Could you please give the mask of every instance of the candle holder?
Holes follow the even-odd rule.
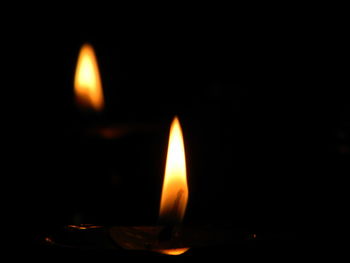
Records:
[[[229,224],[208,223],[200,225],[180,225],[171,227],[167,226],[104,226],[88,224],[74,225],[68,225],[60,229],[53,233],[42,238],[42,242],[45,246],[66,249],[104,251],[112,251],[119,255],[137,254],[142,255],[164,254],[165,255],[196,254],[199,250],[201,254],[210,254],[214,251],[240,246],[251,247],[262,241],[275,240],[291,240],[292,235],[285,234],[278,236],[264,233],[260,235],[255,232],[244,231],[236,228]]]

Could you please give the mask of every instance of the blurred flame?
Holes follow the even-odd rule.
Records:
[[[159,217],[161,222],[168,224],[177,224],[182,222],[186,209],[188,198],[188,191],[186,171],[186,166],[184,144],[182,132],[179,120],[176,116],[171,124],[168,148],[165,172],[161,200]]]
[[[101,81],[98,66],[96,57],[93,48],[90,44],[84,44],[81,49],[79,55],[77,63],[74,81],[74,87],[76,100],[79,107],[84,108],[92,109],[96,111],[101,111],[104,106],[104,100]]]

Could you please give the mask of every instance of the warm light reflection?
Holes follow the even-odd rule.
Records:
[[[178,224],[182,222],[183,217],[184,217],[188,199],[188,191],[186,171],[186,166],[184,144],[182,132],[179,120],[176,116],[171,125],[169,139],[164,179],[161,200],[159,219],[160,223],[167,224]]]
[[[180,255],[188,251],[191,248],[177,248],[173,249],[169,249],[157,250],[155,251],[158,252],[162,254],[169,255]]]
[[[79,55],[77,63],[74,81],[74,87],[75,95],[77,103],[80,108],[88,109],[92,109],[96,111],[101,111],[104,106],[104,101],[101,81],[98,66],[96,57],[93,49],[90,44],[84,44],[81,49]]]

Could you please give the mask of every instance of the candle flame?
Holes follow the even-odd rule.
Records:
[[[159,218],[161,223],[170,224],[177,224],[181,223],[185,214],[188,198],[188,191],[186,171],[186,166],[184,145],[183,136],[179,119],[175,117],[171,125],[169,139],[164,179],[161,200]]]
[[[74,87],[77,104],[78,104],[80,108],[88,109],[92,109],[96,111],[101,111],[104,106],[104,101],[101,80],[96,57],[93,48],[90,44],[84,44],[81,49],[79,55],[77,63],[74,81]]]
[[[176,116],[172,122],[170,129],[169,139],[165,172],[161,200],[159,218],[160,223],[174,225],[181,223],[185,214],[188,200],[188,190],[186,170],[186,165],[184,143],[182,131],[179,120]],[[184,248],[175,248],[158,250],[157,252],[168,255],[181,255],[191,248],[186,247]]]

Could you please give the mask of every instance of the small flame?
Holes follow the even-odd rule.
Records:
[[[96,57],[93,48],[90,44],[84,44],[81,49],[79,55],[75,74],[74,83],[74,87],[77,104],[82,108],[92,109],[96,111],[101,111],[104,106],[104,100],[101,81],[98,66]]]
[[[161,199],[160,212],[159,216],[160,222],[167,224],[177,224],[181,223],[185,214],[188,198],[188,191],[186,171],[186,166],[184,144],[182,132],[179,120],[176,116],[171,124],[168,148],[165,172]]]

